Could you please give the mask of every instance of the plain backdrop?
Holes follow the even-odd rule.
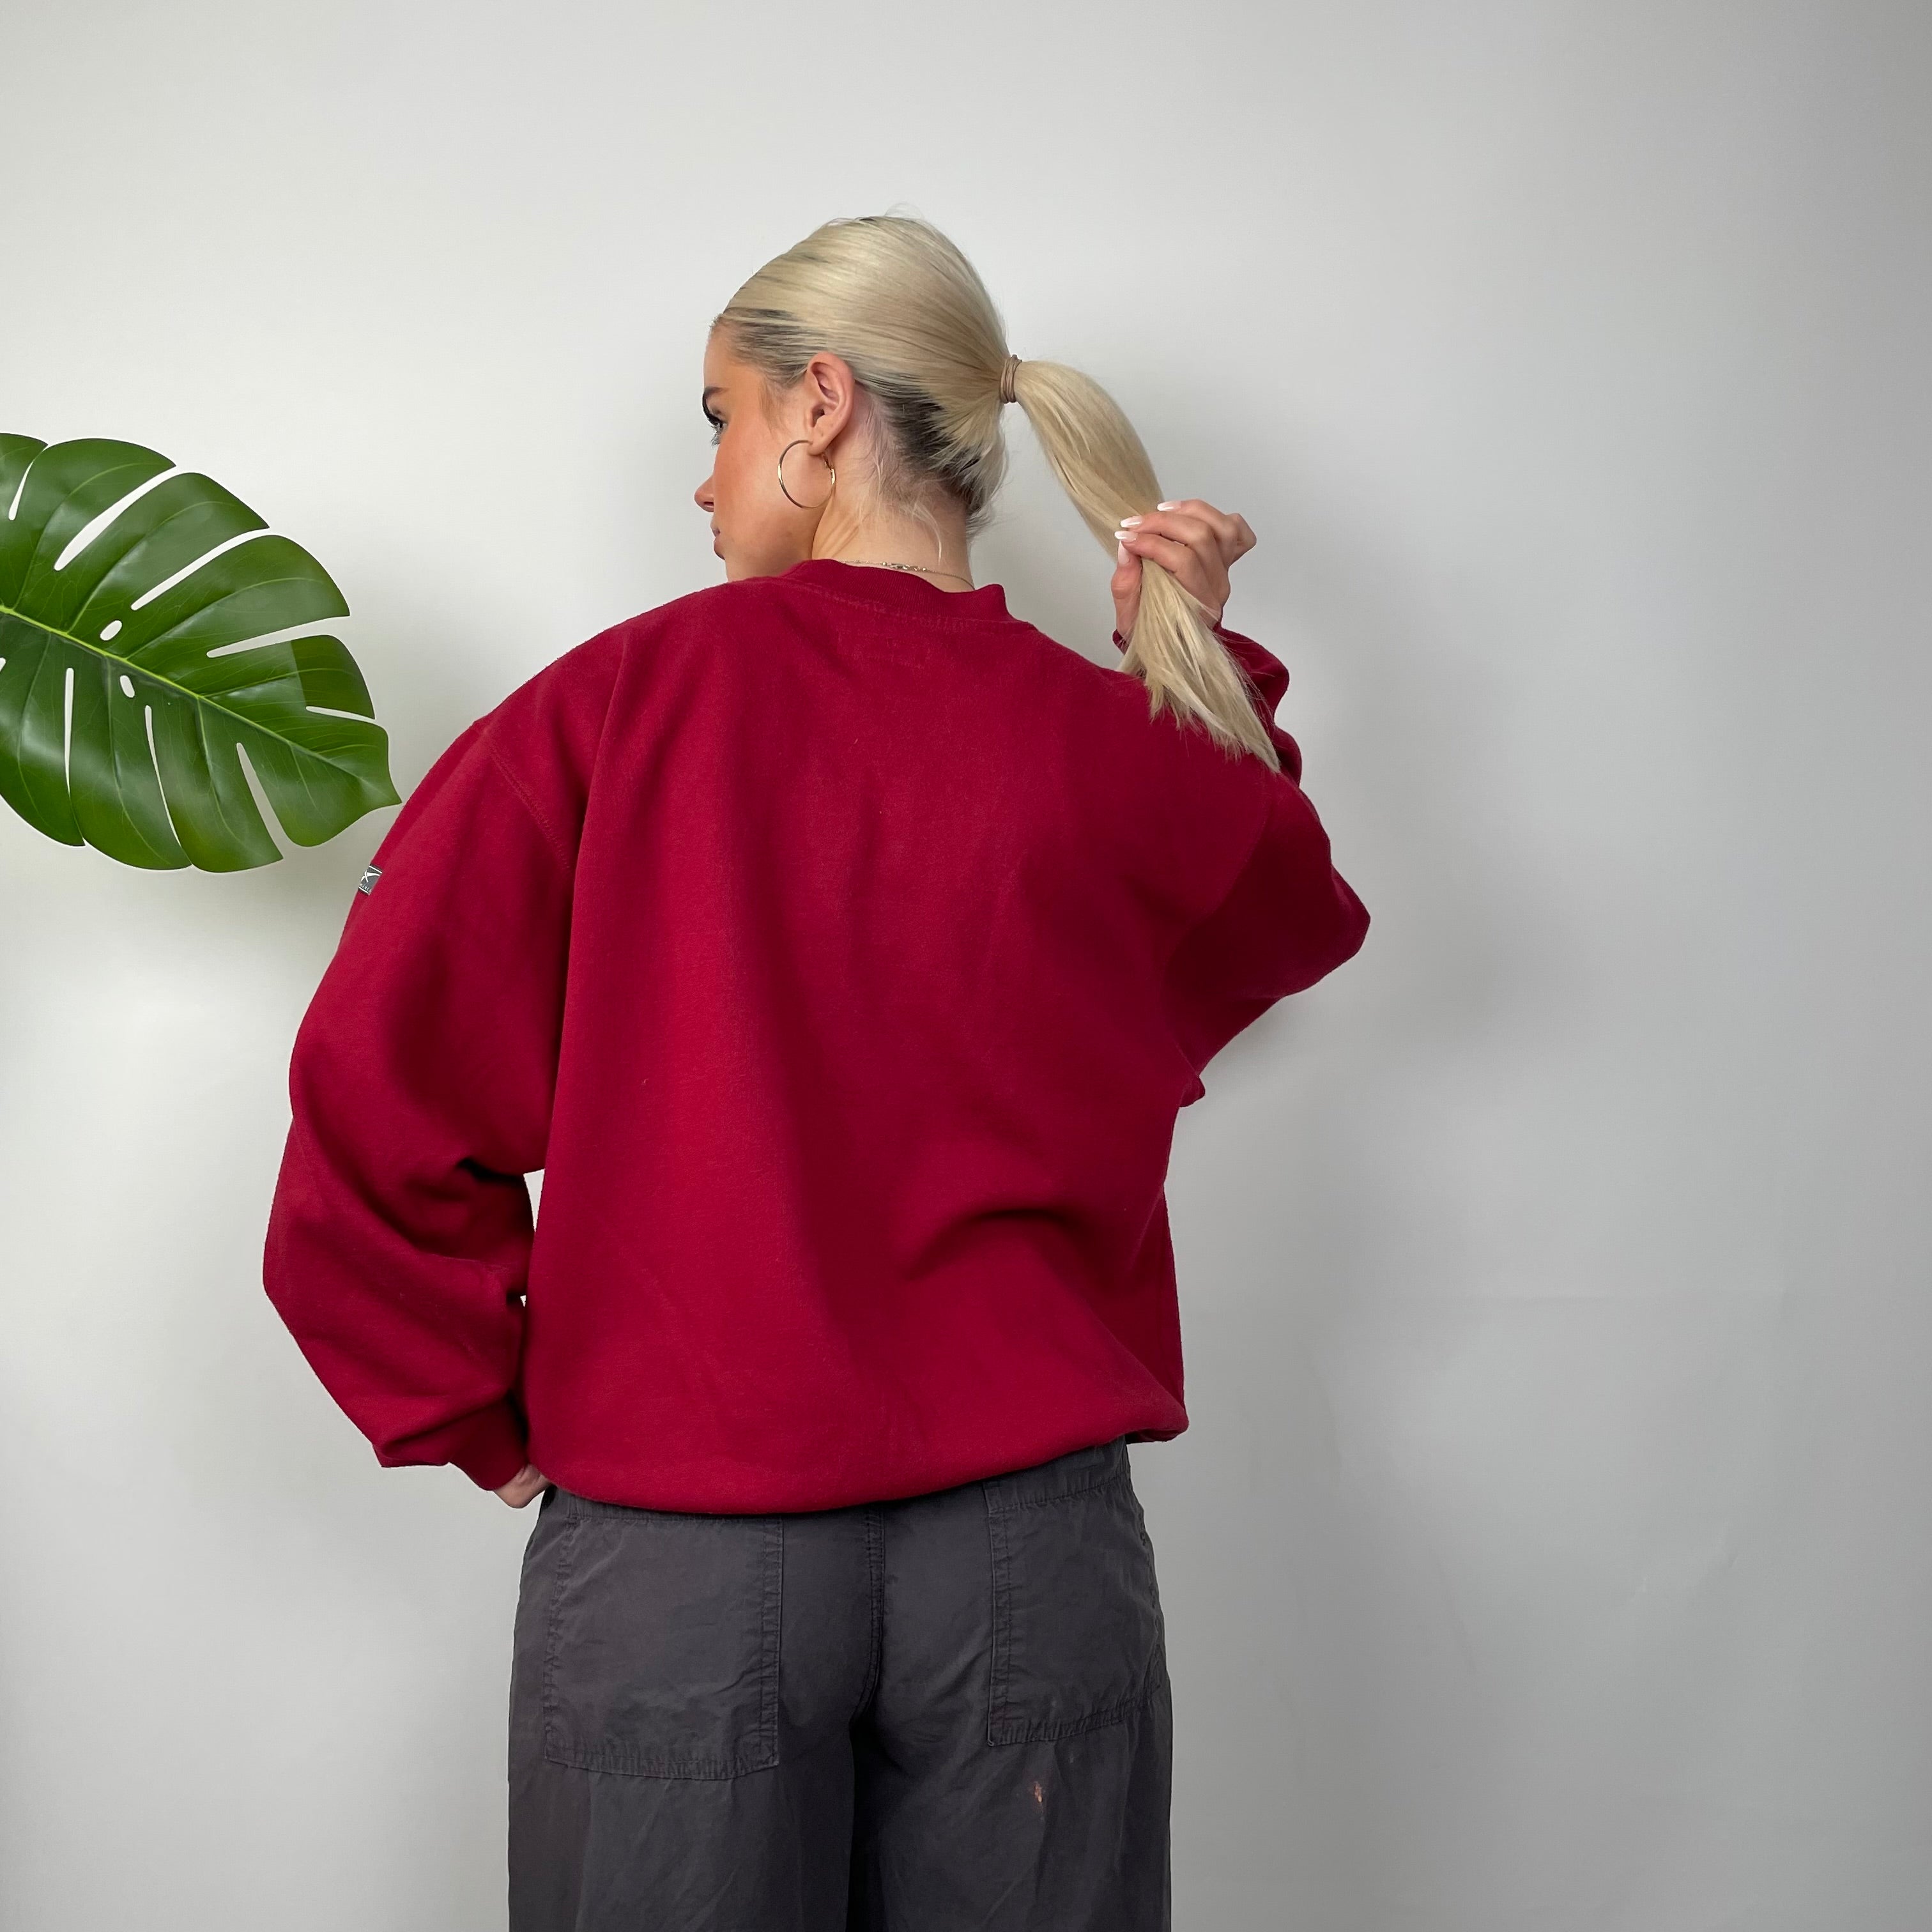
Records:
[[[0,429],[134,440],[216,477],[336,576],[404,794],[457,732],[559,652],[720,572],[692,492],[710,466],[698,395],[705,326],[750,272],[828,217],[901,208],[940,224],[986,278],[1017,350],[1086,368],[1129,410],[1171,495],[1202,494],[1252,523],[1228,616],[1285,658],[1307,787],[1375,922],[1359,958],[1237,1041],[1181,1120],[1172,1173],[1192,1427],[1133,1456],[1160,1566],[1176,1693],[1175,1924],[1196,1932],[1920,1932],[1932,1907],[1932,1310],[1928,1310],[1928,574],[1932,18],[1922,6],[1768,0],[1040,6],[11,4],[1,16],[7,208]],[[447,1468],[386,1472],[313,1378],[260,1290],[260,1241],[286,1122],[286,1052],[391,808],[250,873],[137,872],[0,814],[0,1921],[12,1932],[487,1932],[502,1924],[505,1699],[518,1566],[532,1522]],[[1108,569],[1012,410],[1015,475],[976,567],[1052,635],[1107,661]]]

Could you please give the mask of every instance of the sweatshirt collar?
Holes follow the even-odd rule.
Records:
[[[947,590],[919,574],[875,566],[861,566],[829,557],[806,559],[781,573],[781,580],[815,586],[845,598],[905,615],[947,621],[1009,622],[1012,619],[1000,584],[983,584],[970,590]]]

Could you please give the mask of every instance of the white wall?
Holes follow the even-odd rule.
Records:
[[[1162,1566],[1178,1692],[1176,1925],[1237,1932],[1917,1932],[1932,1881],[1927,1272],[1928,375],[1928,16],[1907,4],[1030,5],[118,7],[70,0],[5,21],[6,292],[0,311],[0,428],[136,439],[216,476],[337,575],[406,792],[451,736],[542,664],[613,621],[712,580],[697,391],[704,324],[747,272],[826,217],[910,203],[961,242],[1002,303],[1016,350],[1087,367],[1136,416],[1171,494],[1205,494],[1256,527],[1229,616],[1285,656],[1310,788],[1376,923],[1358,961],[1237,1042],[1182,1122],[1173,1178],[1194,1426],[1135,1459]],[[11,1428],[0,1520],[0,1921],[10,1928],[472,1932],[502,1924],[502,1706],[518,1562],[531,1523],[448,1470],[384,1472],[311,1377],[260,1289],[260,1241],[285,1125],[286,1048],[388,812],[248,874],[139,874],[0,814],[0,1399]],[[1018,475],[979,568],[1047,630],[1105,655],[1106,568],[1012,416]]]

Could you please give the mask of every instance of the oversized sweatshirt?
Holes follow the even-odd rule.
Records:
[[[493,1489],[530,1462],[568,1490],[631,1506],[724,1513],[810,1510],[932,1491],[1112,1438],[1168,1439],[1187,1425],[1165,1178],[1178,1108],[1202,1096],[1205,1065],[1258,1016],[1354,955],[1369,921],[1304,791],[1298,744],[1274,719],[1288,674],[1254,640],[1221,628],[1282,758],[1279,772],[1150,706],[1139,680],[1072,651],[1009,611],[1000,585],[949,592],[915,574],[824,559],[700,590],[618,624],[564,653],[462,730],[409,796],[378,844],[292,1045],[289,1126],[262,1254],[266,1291],[322,1384],[387,1466],[450,1463]]]

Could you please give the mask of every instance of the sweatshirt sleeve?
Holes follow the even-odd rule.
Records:
[[[1303,759],[1295,740],[1274,722],[1274,712],[1288,687],[1288,674],[1281,662],[1256,640],[1216,624],[1214,632],[1242,670],[1281,760],[1280,773],[1264,772],[1264,808],[1249,855],[1219,904],[1184,935],[1168,964],[1168,982],[1177,1034],[1197,1075],[1228,1042],[1278,1000],[1314,984],[1354,956],[1364,943],[1370,916],[1360,898],[1333,866],[1326,830],[1300,786]],[[1112,640],[1124,650],[1125,642],[1116,630]]]
[[[288,1075],[292,1116],[266,1231],[263,1281],[268,1295],[322,1383],[388,1466],[453,1462],[483,1488],[500,1487],[524,1465],[524,1427],[515,1394],[533,1221],[525,1174],[543,1166],[564,1004],[571,898],[570,858],[492,744],[488,716],[470,725],[431,766],[390,826],[348,910],[337,948],[298,1029]]]

